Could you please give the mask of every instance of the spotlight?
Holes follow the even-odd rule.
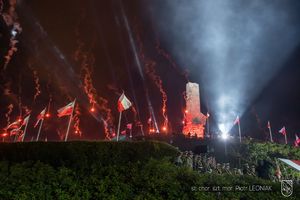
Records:
[[[93,107],[89,110],[92,112],[96,111],[95,110],[95,108]]]
[[[222,133],[221,136],[223,140],[227,140],[228,138],[228,134],[226,133]]]
[[[47,118],[51,117],[50,116],[49,112],[48,114],[47,112],[45,116],[47,117],[45,118]]]
[[[163,126],[165,127],[162,127],[163,132],[164,131],[167,131],[167,127]]]
[[[17,31],[14,29],[11,31],[11,35],[14,37],[17,35]]]

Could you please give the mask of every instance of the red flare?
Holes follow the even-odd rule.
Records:
[[[155,129],[151,129],[153,128],[149,129],[149,133],[154,133],[155,131]]]
[[[36,70],[33,70],[33,73],[35,85],[35,89],[36,91],[34,97],[34,101],[35,101],[37,97],[41,94],[39,80],[39,78]]]
[[[45,117],[48,118],[50,118],[51,114],[50,116],[50,113],[46,113]]]
[[[167,102],[167,95],[163,88],[162,81],[160,77],[155,70],[156,62],[151,59],[147,58],[146,57],[144,51],[144,47],[142,43],[142,41],[139,35],[137,30],[134,32],[138,33],[136,34],[138,45],[139,43],[140,57],[141,59],[144,64],[146,73],[153,82],[158,89],[161,94],[162,100],[162,115],[164,119],[164,123],[163,121],[164,126],[167,126],[168,124],[167,110],[166,106]]]
[[[89,110],[92,112],[96,111],[95,110],[95,108],[93,107]]]
[[[7,127],[10,123],[10,114],[12,113],[14,105],[13,107],[13,104],[9,104],[11,105],[8,105],[7,109],[8,108],[7,114],[6,112],[5,116],[7,121]]]
[[[3,133],[2,132],[1,137],[5,137],[8,136],[8,133],[4,132],[6,133]]]
[[[84,44],[80,41],[78,39],[77,44],[78,42],[78,47],[75,53],[74,54],[75,61],[80,62],[81,66],[81,72],[83,80],[84,85],[83,88],[89,100],[89,102],[92,106],[93,107],[89,110],[94,113],[95,109],[97,108],[102,116],[104,126],[105,138],[109,138],[109,127],[113,125],[113,120],[111,112],[111,110],[108,105],[108,100],[102,97],[97,94],[97,91],[93,84],[92,76],[94,61],[95,63],[95,59],[92,53],[83,50]]]
[[[80,129],[80,120],[79,116],[81,115],[80,110],[80,108],[78,104],[75,106],[74,118],[73,116],[74,124],[74,126],[75,134],[81,136],[82,133]]]

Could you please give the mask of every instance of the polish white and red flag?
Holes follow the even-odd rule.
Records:
[[[36,127],[42,119],[43,120],[44,120],[46,113],[46,106],[37,117],[37,120],[34,126],[35,129]]]
[[[21,124],[19,120],[18,120],[14,122],[13,122],[6,127],[5,130],[15,129],[20,127]]]
[[[299,171],[300,171],[300,160],[293,160],[280,158],[278,159],[281,160],[283,162],[296,169]]]
[[[286,135],[286,130],[285,126],[283,127],[279,130],[279,134],[280,133],[284,135]]]
[[[239,124],[240,124],[240,121],[239,116],[237,116],[234,122],[234,125]]]
[[[5,130],[6,131],[8,131],[11,136],[14,135],[18,134],[22,127],[21,125],[22,125],[20,120],[16,120],[18,121],[13,122],[6,127]]]
[[[126,97],[124,93],[123,93],[118,100],[118,111],[121,112],[128,109],[132,106],[132,104],[128,98]]]
[[[30,115],[26,116],[28,117],[25,117],[22,123],[21,127],[24,126],[26,126],[28,124],[30,117]]]
[[[298,146],[299,148],[300,140],[297,134],[296,133],[295,138],[296,136],[294,144],[297,148]]]
[[[63,107],[57,110],[58,114],[57,113],[58,117],[60,117],[72,115],[74,109],[75,101],[74,99],[74,101]]]
[[[20,127],[15,129],[11,130],[11,135],[15,135],[18,136],[17,140],[18,142],[23,141],[24,135],[26,130],[25,130],[21,130],[23,129],[21,128],[25,126],[25,129],[26,129],[27,124],[28,125],[30,117],[30,115],[27,116],[27,118],[26,116],[22,122],[22,124],[20,124]]]

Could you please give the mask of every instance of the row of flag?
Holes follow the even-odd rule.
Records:
[[[285,142],[287,145],[287,132],[285,126],[283,126],[278,132],[282,134],[285,138]],[[240,139],[241,137],[240,124],[240,120],[239,116],[237,116],[233,124],[236,125],[238,125],[239,129]],[[273,142],[272,133],[271,125],[270,121],[268,121],[267,126],[267,127],[269,131],[270,137],[270,141]],[[294,144],[297,148],[300,144],[300,139],[297,134],[295,134],[295,139]]]
[[[15,140],[13,141],[24,141],[28,124],[31,114],[29,114],[22,120],[23,119],[18,119],[18,120],[10,124],[5,128],[4,127],[5,132],[4,136],[8,135],[9,132],[9,136],[15,136]],[[65,137],[65,141],[67,141],[69,131],[73,116],[74,108],[75,108],[76,98],[75,100],[57,110],[57,116],[60,118],[65,116],[69,116],[70,118],[67,130]],[[38,115],[36,118],[36,122],[34,123],[34,127],[35,129],[38,125],[39,126],[38,135],[37,133],[36,142],[37,140],[38,142],[44,119],[50,116],[50,115],[47,111],[47,107],[45,107]],[[123,93],[118,100],[118,111],[121,113],[126,110],[130,108],[132,104],[128,98],[126,97],[124,93]],[[130,130],[130,134],[131,136],[132,125],[133,124],[127,124],[126,128]],[[124,131],[122,131],[121,134],[124,134]]]
[[[20,118],[14,122],[10,124],[5,128],[3,129],[5,130],[5,135],[8,135],[9,132],[9,136],[15,136],[14,142],[15,141],[24,141],[24,140],[26,133],[27,128],[31,114],[28,114],[23,120]],[[35,128],[39,125],[40,125],[36,139],[38,142],[44,119],[47,117],[51,116],[50,115],[47,111],[47,107],[45,107],[38,115],[34,124],[34,128]],[[73,115],[73,113],[75,105],[75,99],[74,101],[63,107],[57,110],[57,115],[58,117],[71,116]]]

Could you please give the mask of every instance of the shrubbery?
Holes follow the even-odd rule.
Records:
[[[34,143],[6,144],[1,146],[0,179],[0,199],[19,199],[121,199],[154,199],[215,199],[219,197],[222,199],[239,199],[243,197],[246,199],[282,199],[280,192],[280,184],[276,184],[257,178],[245,176],[240,176],[200,174],[187,168],[175,166],[172,161],[177,154],[177,150],[170,146],[157,142],[112,143],[108,142],[72,142],[68,143]],[[225,192],[221,193],[213,192],[203,192],[192,189],[199,186],[234,185],[251,185],[258,184],[271,185],[273,188],[273,192]],[[296,189],[292,199],[296,199]]]

